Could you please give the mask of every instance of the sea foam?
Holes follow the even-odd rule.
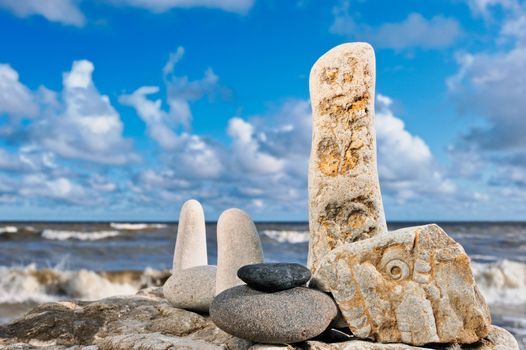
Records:
[[[3,227],[0,227],[0,234],[5,233],[14,233],[18,232],[18,228],[14,226],[7,226]]]
[[[281,243],[293,243],[291,244],[308,242],[309,238],[309,231],[298,231],[276,230],[261,230],[261,235],[265,236],[271,239]]]
[[[157,224],[135,223],[110,223],[110,227],[111,227],[118,230],[137,230],[154,229],[158,229],[167,227],[167,225],[163,224]]]
[[[16,267],[0,267],[0,304],[12,304],[32,302],[39,303],[68,299],[94,300],[116,295],[126,295],[135,294],[141,287],[160,286],[169,273],[149,268],[142,271],[97,272],[83,269],[76,271],[63,271],[56,268],[38,269],[34,263],[26,266]]]
[[[105,231],[83,232],[79,231],[59,230],[45,229],[47,230],[42,231],[41,236],[46,239],[55,240],[68,240],[72,239],[79,240],[85,240],[89,241],[98,240],[114,237],[119,235],[119,231]]]
[[[473,272],[479,288],[489,304],[501,304],[505,305],[514,304],[521,304],[526,303],[526,264],[507,260],[504,260],[489,264],[472,263]]]

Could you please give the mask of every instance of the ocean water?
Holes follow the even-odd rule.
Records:
[[[39,303],[67,299],[92,300],[119,294],[132,294],[142,287],[160,285],[169,276],[178,226],[174,223],[160,224],[142,223],[1,223],[0,228],[0,323],[7,322],[21,315]],[[444,222],[439,225],[462,245],[471,257],[475,278],[492,311],[493,323],[504,327],[515,335],[522,349],[526,350],[526,223],[485,223],[481,222],[467,223]],[[260,234],[266,262],[295,262],[306,264],[308,247],[308,223],[257,223],[257,227]],[[209,264],[215,264],[217,259],[215,222],[206,225],[209,257]],[[421,224],[414,222],[389,223],[389,230]]]

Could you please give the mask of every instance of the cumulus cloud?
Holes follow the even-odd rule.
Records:
[[[385,23],[379,26],[375,27],[362,23],[356,21],[354,17],[350,14],[348,1],[343,1],[342,4],[334,9],[334,20],[330,28],[330,32],[345,36],[354,40],[358,40],[371,42],[377,47],[394,49],[395,50],[402,50],[410,48],[437,49],[448,48],[457,41],[462,35],[462,30],[459,23],[455,19],[438,15],[431,18],[427,19],[418,13],[411,13],[402,22]]]
[[[84,25],[85,21],[85,18],[74,0],[48,0],[44,1],[40,0],[0,0],[0,7],[9,10],[19,17],[26,17],[34,15],[38,15],[43,17],[52,22],[58,22],[69,25],[80,26]]]
[[[459,135],[456,141],[450,148],[450,152],[456,164],[461,164],[460,169],[465,170],[467,158],[470,164],[476,164],[475,169],[469,169],[473,175],[479,174],[480,179],[490,186],[489,191],[499,191],[499,196],[507,193],[515,197],[520,193],[526,194],[526,188],[516,175],[526,168],[526,139],[523,132],[526,128],[526,120],[524,116],[526,112],[526,82],[523,78],[526,74],[526,4],[513,1],[480,1],[470,2],[475,15],[479,15],[490,24],[501,27],[493,48],[486,51],[474,52],[462,52],[457,54],[458,71],[447,80],[448,90],[460,113],[472,123],[470,127]],[[495,24],[496,13],[503,17],[502,22]]]
[[[233,139],[233,154],[241,167],[249,173],[266,174],[276,173],[282,170],[284,166],[284,161],[278,158],[260,151],[258,143],[254,138],[254,129],[251,124],[237,117],[236,117],[229,120],[228,134]]]
[[[378,94],[376,104],[377,112],[375,121],[377,140],[378,166],[381,186],[384,193],[392,196],[396,201],[401,202],[416,198],[424,198],[432,193],[434,199],[438,195],[450,195],[456,192],[456,187],[452,181],[446,178],[445,174],[436,163],[428,146],[423,139],[410,133],[401,119],[395,116],[391,108],[392,102],[391,98]]]
[[[31,125],[34,139],[45,148],[58,155],[66,158],[79,159],[106,164],[123,164],[137,158],[132,152],[131,140],[123,139],[123,124],[118,113],[112,106],[108,96],[100,94],[92,80],[94,66],[89,60],[74,61],[71,70],[63,75],[63,90],[61,94],[62,103],[57,110]]]
[[[15,117],[34,117],[38,111],[38,105],[35,103],[33,94],[30,89],[20,82],[18,73],[9,64],[0,64],[0,115],[5,114]]]

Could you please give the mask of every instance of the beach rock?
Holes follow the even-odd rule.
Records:
[[[443,350],[519,350],[518,344],[514,337],[507,331],[497,326],[491,326],[489,335],[478,343],[470,345],[450,344],[445,344],[441,346],[434,344],[433,347],[420,347],[399,343],[385,344],[355,339],[349,341],[330,344],[317,341],[307,341],[305,345],[302,349],[307,350],[428,350],[428,349]]]
[[[0,325],[0,350],[93,350],[136,349],[140,350],[173,349],[204,349],[217,347],[230,350],[266,350],[275,349],[300,350],[425,350],[430,348],[413,346],[402,344],[384,344],[354,339],[349,341],[333,343],[309,340],[297,346],[293,345],[282,346],[258,344],[233,336],[220,329],[207,317],[173,307],[165,300],[156,296],[158,292],[150,288],[150,292],[142,291],[142,296],[113,297],[92,302],[65,301],[40,305],[21,318],[6,325]],[[432,350],[519,350],[517,342],[511,334],[501,328],[492,326],[488,336],[478,343],[467,346],[460,346],[451,344],[433,345]]]
[[[487,336],[490,329],[491,321],[489,310],[473,279],[469,258],[462,247],[451,238],[438,226],[432,224],[402,229],[378,235],[370,239],[341,245],[325,256],[312,280],[318,288],[332,293],[352,333],[357,337],[383,342],[401,342],[414,345],[421,345],[429,343],[474,343]]]
[[[237,276],[237,271],[243,266],[263,262],[263,254],[260,239],[255,226],[253,222],[247,214],[239,209],[234,208],[224,211],[221,215],[217,224],[217,267],[216,290],[216,295],[229,288],[243,284],[243,282]]]
[[[266,293],[254,290],[245,285],[229,288],[216,296],[210,308],[210,315],[215,324],[226,332],[240,338],[246,339],[256,342],[275,344],[300,342],[319,335],[326,329],[337,314],[337,308],[332,299],[322,292],[304,287],[298,287],[273,293]]]
[[[215,295],[216,275],[216,266],[198,266],[178,271],[167,280],[163,287],[164,297],[175,307],[203,313],[208,313],[209,307]]]
[[[208,318],[192,312],[172,307],[165,299],[157,297],[157,293],[154,289],[152,293],[144,293],[140,296],[135,295],[129,296],[112,297],[91,302],[71,301],[48,303],[37,306],[23,317],[6,325],[0,325],[0,349],[47,349],[91,349],[159,349],[186,348],[181,346],[167,346],[172,342],[179,344],[193,344],[197,347],[202,341],[211,346],[233,350],[246,350],[253,344],[245,340],[237,338],[222,331]],[[132,340],[136,340],[138,344],[133,347],[125,347]],[[180,338],[197,341],[193,343]]]
[[[320,261],[328,252],[342,244],[372,237],[387,230],[376,166],[376,140],[374,123],[375,61],[373,48],[368,43],[347,43],[336,47],[324,54],[313,66],[310,75],[310,92],[313,116],[312,144],[309,167],[309,225],[310,229],[309,260],[308,266],[314,274]]]
[[[204,213],[201,204],[195,200],[188,200],[182,206],[179,218],[177,236],[172,270],[174,274],[178,271],[186,269],[191,267],[207,265],[208,263],[206,240],[206,233]]]
[[[261,264],[257,264],[247,265],[240,268],[237,273],[238,277],[252,288],[261,291],[272,292],[289,289],[295,287],[305,285],[309,280],[311,276],[310,270],[303,265],[292,263],[263,263]]]

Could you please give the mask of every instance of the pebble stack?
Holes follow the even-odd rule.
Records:
[[[210,315],[215,324],[225,331],[238,337],[256,342],[275,344],[301,342],[319,335],[325,331],[337,315],[337,308],[331,297],[320,291],[304,287],[311,275],[310,270],[300,264],[286,263],[262,263],[243,266],[239,269],[237,276],[248,285],[237,286],[223,291],[214,299],[210,308]]]

